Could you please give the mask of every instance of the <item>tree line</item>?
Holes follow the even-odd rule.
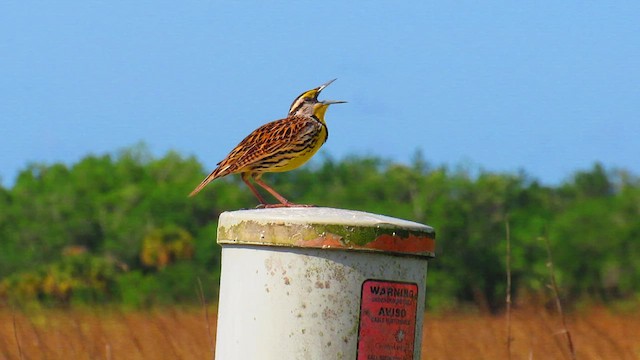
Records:
[[[503,306],[505,293],[505,226],[510,226],[512,279],[516,301],[544,301],[548,279],[547,256],[543,239],[550,241],[556,274],[564,298],[571,303],[588,302],[605,303],[637,299],[640,292],[640,179],[627,171],[607,169],[597,162],[590,169],[576,172],[560,185],[546,186],[525,173],[498,173],[461,166],[433,166],[417,152],[409,165],[370,156],[355,156],[337,160],[327,156],[293,172],[265,176],[266,180],[292,201],[378,213],[430,224],[437,231],[437,257],[429,263],[427,302],[432,308],[452,308],[471,304],[494,312]],[[80,304],[113,303],[136,308],[156,305],[197,302],[198,279],[202,282],[206,296],[215,302],[219,277],[220,249],[215,240],[218,215],[224,211],[256,207],[255,198],[236,176],[217,180],[194,199],[186,196],[207,174],[197,159],[170,152],[154,158],[143,144],[111,154],[86,156],[75,164],[31,164],[21,171],[12,187],[0,187],[0,301],[16,304],[35,303],[58,306]]]

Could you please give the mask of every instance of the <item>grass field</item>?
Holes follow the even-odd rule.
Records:
[[[6,310],[0,311],[0,359],[212,359],[212,348],[204,314],[200,308],[188,309],[167,309],[142,312],[123,312],[110,310],[90,311],[73,311],[51,310],[31,313],[27,315]],[[502,316],[471,314],[427,315],[424,326],[422,359],[507,359],[506,334],[506,319]],[[640,359],[640,315],[633,313],[619,314],[598,308],[568,315],[568,323],[575,345],[578,359]],[[518,309],[513,312],[511,324],[512,332],[512,359],[569,359],[566,343],[558,318],[544,310]],[[210,311],[210,331],[215,333],[215,314]]]

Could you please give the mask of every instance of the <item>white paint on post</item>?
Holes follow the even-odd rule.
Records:
[[[384,226],[423,231],[430,232],[434,231],[431,227],[419,223],[382,215],[353,210],[318,207],[283,208],[245,210],[221,213],[220,222],[227,226],[232,226],[244,221],[254,221],[266,224],[274,223],[278,221],[293,224],[321,224],[340,225],[372,227],[379,226]]]
[[[314,208],[290,208],[235,211],[220,216],[218,242],[222,244],[222,267],[216,343],[216,360],[255,359],[354,359],[379,358],[420,359],[427,260],[433,252],[433,229],[425,225],[379,215],[336,209]]]

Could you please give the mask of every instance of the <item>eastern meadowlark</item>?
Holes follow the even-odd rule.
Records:
[[[330,104],[342,103],[346,101],[319,101],[318,96],[322,90],[332,83],[334,79],[322,85],[311,90],[304,92],[293,101],[286,118],[267,123],[255,130],[240,142],[194,190],[188,196],[193,196],[203,189],[207,184],[216,179],[231,174],[240,174],[242,179],[261,203],[260,207],[281,207],[300,206],[289,201],[264,182],[261,177],[264,173],[289,171],[302,165],[310,159],[328,139],[328,131],[324,116]],[[276,198],[281,204],[268,204],[250,181],[250,178]]]

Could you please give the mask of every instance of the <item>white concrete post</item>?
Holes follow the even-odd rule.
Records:
[[[434,256],[435,234],[431,227],[413,222],[363,212],[326,208],[278,208],[225,212],[219,218],[218,243],[222,245],[222,267],[216,343],[216,360],[271,359],[344,359],[389,360],[420,359],[427,260]]]

